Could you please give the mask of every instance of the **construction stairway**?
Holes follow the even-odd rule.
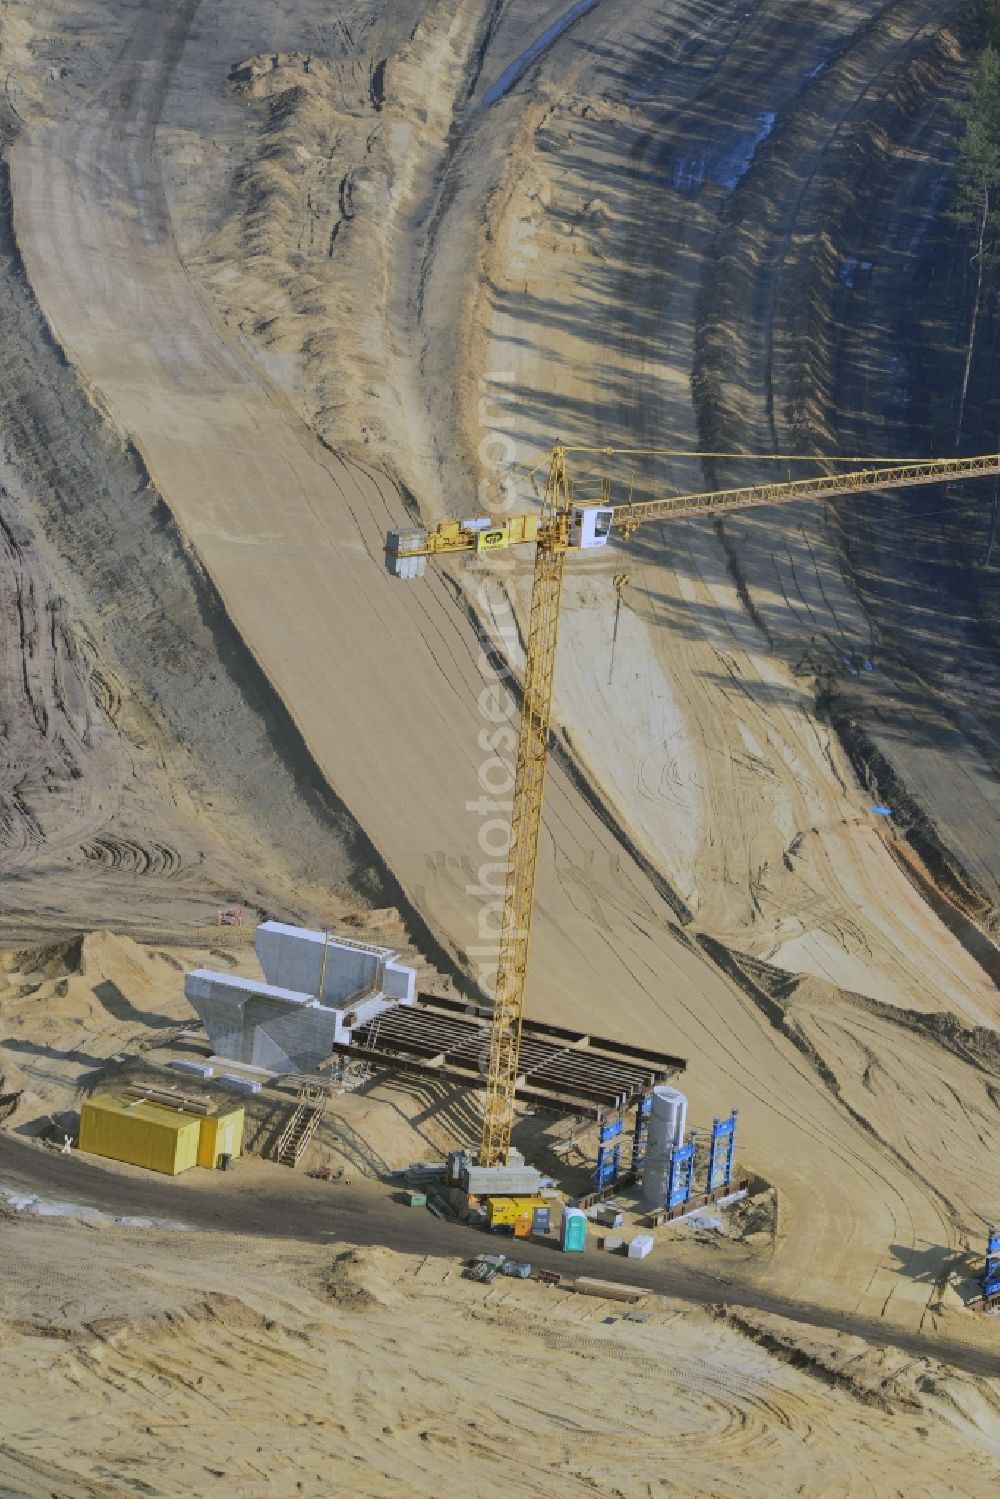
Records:
[[[275,1158],[281,1163],[294,1169],[302,1158],[324,1114],[328,1096],[324,1088],[307,1085],[300,1089],[296,1106],[275,1147]]]

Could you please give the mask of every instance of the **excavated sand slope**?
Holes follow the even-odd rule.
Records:
[[[830,80],[819,133],[786,168],[809,175],[826,142],[959,8],[946,5],[596,4],[491,106],[488,89],[563,6],[425,4],[404,31],[378,7],[256,4],[108,6],[108,24],[46,74],[46,45],[24,56],[11,88],[23,125],[11,157],[14,231],[31,286],[58,342],[106,419],[135,446],[171,516],[315,762],[414,914],[467,973],[478,967],[481,864],[482,689],[491,672],[469,611],[500,635],[508,596],[523,619],[526,570],[441,569],[409,588],[388,579],[381,556],[385,528],[409,516],[400,481],[425,515],[474,509],[480,421],[513,428],[520,456],[534,460],[555,436],[694,448],[711,411],[692,386],[711,265],[732,237],[726,215],[747,197],[808,82]],[[785,1292],[921,1326],[937,1278],[993,1211],[997,1062],[979,1032],[996,1021],[996,987],[911,888],[878,832],[864,793],[795,664],[816,635],[824,668],[870,632],[823,518],[792,512],[758,530],[677,524],[569,571],[557,697],[561,751],[551,772],[529,1005],[552,1020],[613,1031],[687,1054],[695,1118],[739,1105],[746,1156],[779,1188],[784,1217],[768,1280]],[[971,743],[961,769],[977,789],[969,818],[941,826],[953,844],[994,817],[993,793]],[[42,6],[38,31],[93,23],[84,6]],[[742,350],[775,298],[757,282],[743,309]],[[743,444],[757,387],[734,418],[722,393],[721,437]],[[492,371],[487,391],[510,390],[509,420],[481,415],[479,381]],[[630,570],[611,671],[612,573]],[[694,465],[675,464],[674,484],[699,483]],[[810,976],[778,997],[782,970]]]

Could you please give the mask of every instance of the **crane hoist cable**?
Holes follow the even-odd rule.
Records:
[[[540,511],[516,516],[440,522],[432,531],[416,527],[388,532],[386,564],[395,577],[414,578],[424,574],[427,559],[460,553],[496,551],[517,544],[534,544],[535,552],[512,807],[511,834],[502,910],[497,971],[479,1159],[484,1166],[507,1164],[514,1116],[549,739],[564,560],[568,551],[601,548],[617,533],[627,540],[641,524],[706,513],[720,513],[809,499],[840,499],[855,494],[1000,475],[1000,453],[969,458],[892,461],[839,473],[697,493],[634,499],[616,505],[606,482],[601,501],[575,501],[567,469],[567,447],[558,443],[549,455],[548,474]],[[629,456],[652,451],[603,447],[581,451]]]

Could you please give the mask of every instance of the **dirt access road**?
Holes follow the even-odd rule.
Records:
[[[428,1213],[405,1209],[391,1199],[382,1186],[348,1187],[296,1178],[291,1182],[278,1167],[263,1180],[258,1166],[252,1186],[241,1183],[239,1169],[227,1181],[212,1180],[211,1191],[192,1190],[183,1182],[114,1174],[89,1161],[66,1157],[0,1136],[0,1185],[21,1188],[45,1199],[94,1207],[113,1215],[147,1216],[217,1233],[248,1234],[313,1243],[341,1242],[360,1246],[381,1244],[408,1254],[471,1256],[496,1243],[469,1226],[436,1220]],[[990,1376],[1000,1375],[1000,1356],[957,1341],[928,1334],[910,1335],[869,1318],[822,1313],[809,1304],[784,1298],[740,1279],[738,1272],[699,1273],[688,1266],[627,1261],[589,1250],[569,1261],[556,1247],[533,1242],[516,1256],[567,1274],[591,1274],[607,1280],[648,1286],[653,1292],[702,1306],[744,1306],[786,1317],[809,1326],[857,1335],[878,1346],[893,1346],[920,1356],[937,1358],[959,1369]]]

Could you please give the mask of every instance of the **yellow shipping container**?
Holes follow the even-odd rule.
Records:
[[[200,1121],[200,1137],[196,1164],[211,1169],[216,1169],[220,1155],[226,1154],[235,1159],[241,1154],[245,1113],[244,1109],[240,1108],[221,1115],[204,1117]]]
[[[155,1103],[119,1098],[112,1095],[100,1095],[85,1102],[81,1110],[79,1145],[81,1150],[169,1174],[176,1174],[195,1165],[198,1157],[202,1118]]]
[[[548,1200],[540,1197],[487,1197],[487,1219],[490,1226],[513,1223],[519,1218],[527,1217],[530,1222],[535,1208],[544,1208],[550,1206]]]

